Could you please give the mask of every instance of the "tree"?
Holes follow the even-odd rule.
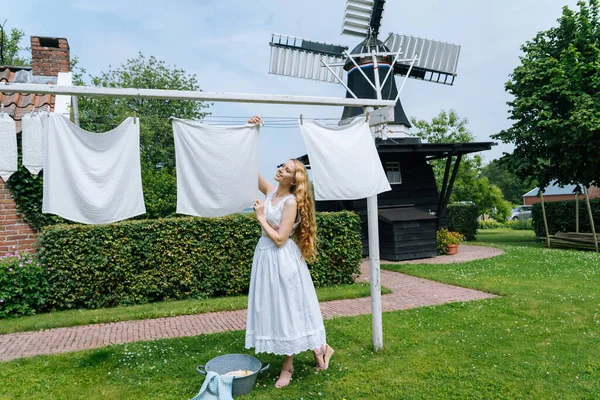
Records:
[[[481,155],[463,156],[450,198],[450,202],[471,201],[477,205],[479,214],[487,214],[501,220],[506,219],[510,214],[510,204],[503,199],[502,192],[497,186],[490,184],[487,178],[481,175],[482,165]],[[431,122],[412,118],[411,122],[415,128],[415,135],[428,143],[449,143],[460,142],[465,143],[474,141],[474,135],[468,130],[468,120],[459,116],[453,109],[448,112],[442,110],[439,115],[433,118]],[[438,189],[441,190],[445,166],[445,159],[431,161]]]
[[[146,218],[164,217],[175,213],[176,200],[175,151],[171,124],[168,118],[172,116],[191,119],[201,119],[206,113],[202,111],[209,105],[195,101],[132,99],[104,97],[81,97],[79,101],[80,124],[83,129],[100,132],[112,129],[128,116],[133,116],[134,112],[141,118],[140,129],[142,177],[147,209]],[[91,85],[103,87],[116,87],[143,88],[198,91],[199,87],[195,75],[189,75],[183,70],[172,67],[150,55],[148,59],[140,52],[136,58],[130,59],[119,67],[91,77]],[[77,67],[76,59],[74,79],[77,85],[84,84],[83,76],[87,71]]]
[[[579,11],[573,11],[565,7],[556,27],[541,32],[521,47],[524,54],[520,59],[521,63],[513,72],[505,86],[506,91],[515,98],[508,102],[510,119],[514,121],[512,127],[492,136],[505,142],[514,144],[515,148],[512,154],[505,154],[501,160],[523,180],[536,178],[542,188],[547,187],[551,180],[556,179],[559,184],[587,184],[600,181],[600,103],[599,99],[600,87],[600,25],[598,0],[578,1]]]
[[[19,57],[19,53],[28,49],[25,47],[20,47],[19,44],[24,36],[25,38],[25,32],[16,28],[12,28],[8,34],[5,29],[6,21],[4,22],[0,27],[0,65],[7,66],[22,66],[30,64],[30,60],[25,57]]]
[[[524,182],[515,174],[506,168],[506,166],[498,160],[493,160],[482,168],[481,175],[487,178],[490,183],[499,187],[505,199],[513,204],[522,204],[522,196],[532,188],[537,186],[537,182]]]

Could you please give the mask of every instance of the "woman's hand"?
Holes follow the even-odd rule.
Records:
[[[256,200],[253,205],[253,208],[256,214],[257,218],[264,218],[264,203],[260,200]]]
[[[259,116],[254,116],[248,120],[248,124],[254,125],[263,123],[262,122],[261,119]]]

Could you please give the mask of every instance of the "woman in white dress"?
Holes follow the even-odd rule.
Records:
[[[293,372],[293,355],[303,351],[313,350],[317,371],[327,369],[333,349],[326,344],[326,335],[315,289],[306,262],[316,258],[316,227],[314,205],[307,172],[303,164],[296,160],[290,160],[279,166],[274,179],[279,183],[276,187],[259,174],[258,181],[259,188],[266,196],[265,202],[256,200],[253,207],[262,229],[262,235],[256,247],[252,267],[248,303],[247,324],[245,348],[255,348],[256,353],[270,353],[286,356],[276,387],[280,388],[289,385]],[[247,122],[253,124],[260,123],[260,117],[254,117]]]

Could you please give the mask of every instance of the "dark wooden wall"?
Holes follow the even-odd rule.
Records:
[[[386,260],[397,261],[433,257],[438,255],[436,243],[436,222],[433,218],[432,220],[402,221],[398,221],[389,223],[379,220],[379,226],[380,258]]]
[[[378,194],[378,208],[383,208],[406,205],[412,205],[425,211],[437,211],[439,197],[432,168],[427,162],[424,155],[416,153],[379,153],[382,163],[389,162],[400,162],[402,184],[393,184],[391,191]],[[368,255],[367,216],[367,199],[352,201],[320,201],[316,202],[317,211],[336,211],[348,209],[358,212],[361,217],[361,234],[363,245],[363,255]],[[387,237],[391,237],[391,227],[386,231],[381,231],[384,222],[380,221],[380,243],[384,243]],[[419,233],[419,228],[414,231],[407,231],[407,235]],[[429,223],[425,225],[429,226],[425,230],[430,231]],[[435,246],[435,234],[433,238]]]

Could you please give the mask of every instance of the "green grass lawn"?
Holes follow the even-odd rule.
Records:
[[[271,369],[258,379],[258,386],[245,399],[586,399],[595,399],[600,397],[600,255],[589,252],[547,249],[533,242],[533,236],[526,231],[480,231],[478,238],[483,246],[493,243],[507,251],[504,255],[488,259],[456,264],[384,266],[408,274],[501,294],[498,298],[392,312],[383,314],[384,350],[374,354],[371,349],[371,319],[368,315],[326,321],[328,340],[336,350],[328,371],[314,374],[312,355],[305,352],[296,358],[294,379],[290,387],[278,390],[273,387],[282,359],[272,355],[259,355],[260,361],[271,362]],[[189,399],[196,394],[203,380],[195,371],[195,367],[220,354],[244,352],[244,331],[198,336],[198,337],[141,342],[55,356],[43,356],[0,363],[0,399],[21,399],[39,397],[47,399]]]
[[[221,311],[239,310],[247,308],[247,296],[228,297],[204,299],[192,299],[180,301],[171,301],[124,307],[107,308],[91,310],[84,309],[61,311],[24,317],[0,320],[0,334],[29,331],[61,327],[67,327],[81,325],[167,317]],[[370,287],[368,283],[361,282],[355,284],[331,286],[317,289],[317,294],[320,301],[327,301],[352,298],[357,298],[370,296]],[[392,292],[387,288],[382,288],[383,294]]]

